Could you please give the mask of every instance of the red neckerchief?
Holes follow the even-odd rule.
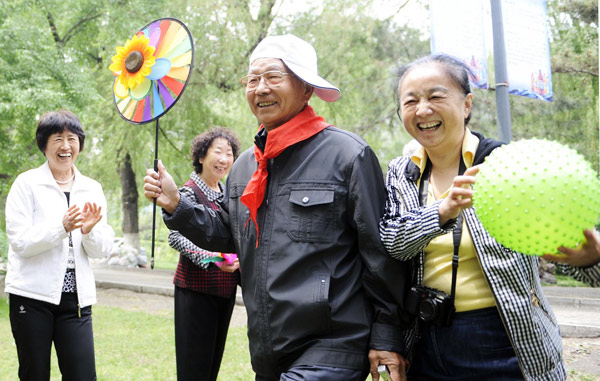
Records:
[[[307,106],[289,121],[269,132],[264,152],[255,145],[254,152],[258,167],[246,187],[243,194],[240,199],[243,204],[247,206],[250,212],[250,217],[246,223],[246,226],[251,218],[256,227],[257,235],[256,247],[258,247],[258,240],[259,230],[256,218],[258,209],[262,203],[265,195],[268,174],[267,167],[267,161],[276,157],[289,147],[299,142],[307,139],[318,133],[328,126],[324,119],[316,114],[311,106]]]

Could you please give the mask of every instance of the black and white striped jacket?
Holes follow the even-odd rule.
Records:
[[[562,360],[562,343],[556,319],[543,293],[538,273],[538,257],[525,255],[505,248],[493,239],[482,226],[473,208],[468,208],[463,213],[485,276],[495,298],[500,315],[517,356],[525,380],[564,380],[566,376]],[[415,260],[414,278],[417,284],[423,284],[424,249],[433,238],[451,232],[457,221],[453,220],[440,228],[438,211],[441,200],[426,206],[420,206],[417,182],[420,176],[419,168],[407,157],[398,157],[389,164],[386,187],[388,192],[385,214],[380,223],[380,233],[382,241],[391,256],[404,261]],[[600,266],[596,265],[585,269],[569,267],[570,274],[575,278],[596,286],[600,286]],[[473,164],[483,161],[482,150],[490,151],[499,145],[489,139],[481,140]],[[416,322],[412,329],[406,333],[406,341],[410,346],[415,341],[418,326]]]

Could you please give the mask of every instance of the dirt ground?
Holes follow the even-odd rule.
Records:
[[[563,355],[565,364],[570,380],[600,380],[600,338],[563,338]]]
[[[600,379],[600,338],[563,338],[563,352],[565,364],[569,375],[567,380],[596,380]],[[173,297],[151,294],[144,294],[122,289],[107,289],[97,288],[98,305],[117,307],[127,310],[140,311],[157,314],[161,314],[173,310]],[[232,317],[231,326],[237,327],[246,326],[246,313],[244,307],[236,305]]]

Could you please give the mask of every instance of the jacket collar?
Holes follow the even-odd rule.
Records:
[[[488,155],[495,149],[502,145],[502,143],[490,138],[486,138],[481,134],[477,132],[472,131],[470,132],[479,138],[479,144],[475,153],[473,160],[473,165],[477,165],[482,163],[487,155]],[[405,178],[410,181],[415,182],[420,178],[421,172],[419,167],[411,160],[410,160],[405,168],[404,173]]]
[[[213,202],[217,201],[221,201],[223,198],[223,187],[221,182],[218,182],[218,185],[221,190],[220,192],[215,191],[206,184],[199,174],[193,171],[190,175],[190,178],[207,197],[209,201]]]
[[[42,174],[38,180],[40,184],[53,186],[53,185],[58,187],[51,171],[47,160],[40,168]],[[77,187],[77,185],[87,181],[85,176],[82,175],[78,170],[74,164],[73,169],[75,177],[73,184],[73,188]]]

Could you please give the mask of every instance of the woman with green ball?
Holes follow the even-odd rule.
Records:
[[[408,379],[513,380],[529,379],[562,380],[566,378],[562,357],[562,343],[556,319],[543,293],[538,273],[538,257],[524,255],[504,247],[491,237],[483,227],[472,206],[478,164],[500,144],[468,129],[473,99],[470,86],[468,66],[447,55],[432,55],[417,60],[399,69],[397,90],[398,113],[407,131],[421,145],[409,156],[398,157],[390,163],[387,178],[388,197],[385,214],[380,223],[381,238],[391,257],[413,263],[413,286],[407,296],[404,308],[416,318],[406,336],[410,347]],[[576,250],[563,248],[568,258],[567,263],[586,267],[568,266],[574,277],[596,286],[600,285],[600,248],[596,234],[589,232],[596,241]]]

